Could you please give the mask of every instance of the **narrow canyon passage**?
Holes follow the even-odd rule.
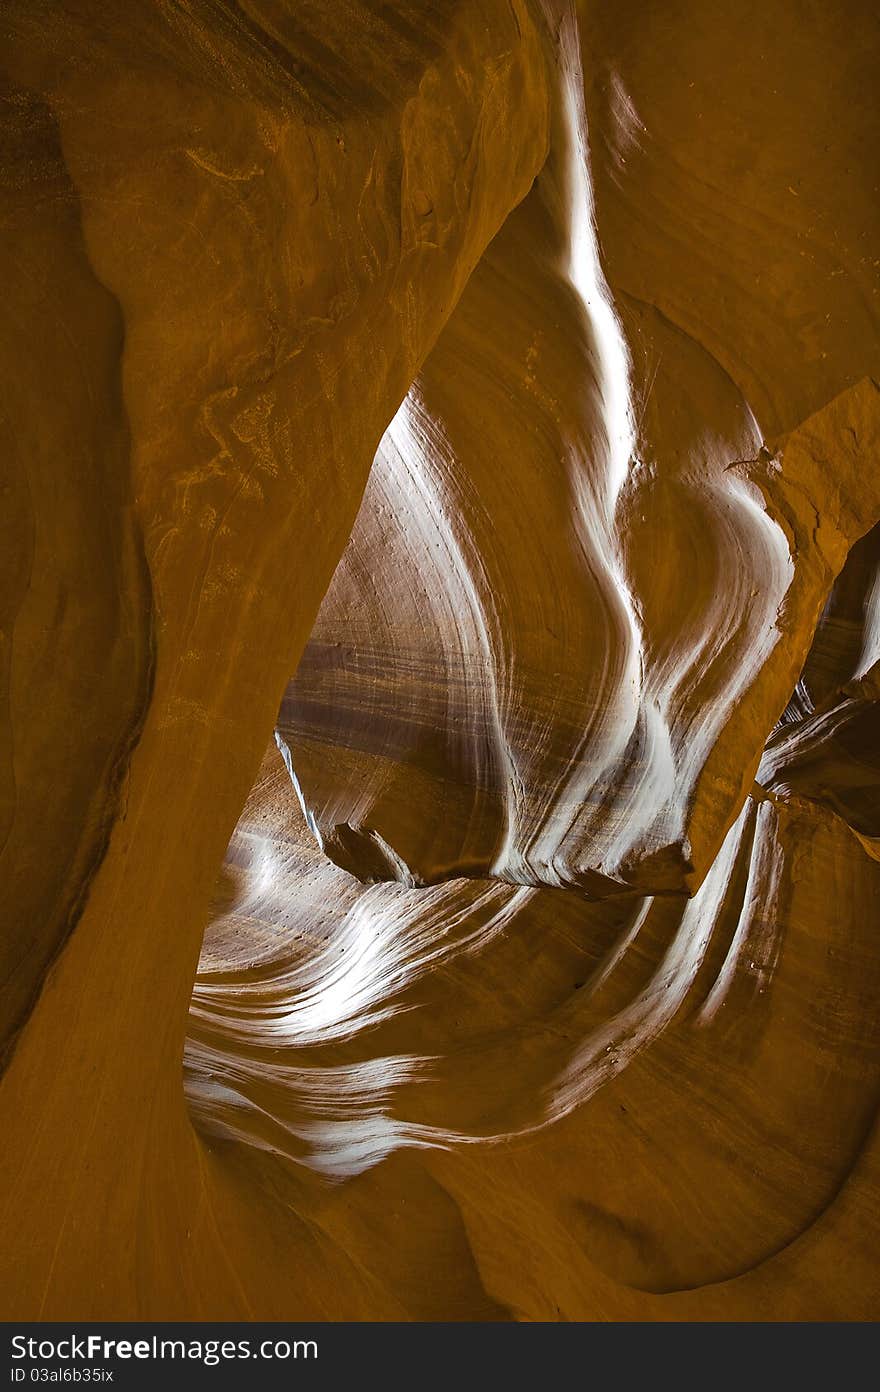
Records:
[[[880,368],[874,83],[880,26],[867,3],[599,5],[560,0],[327,5],[155,0],[125,17],[101,0],[13,0],[4,16],[2,241],[12,273],[3,343],[8,433],[2,608],[3,929],[0,1106],[0,1283],[8,1319],[635,1320],[870,1319],[880,1311],[877,1241],[880,952]]]

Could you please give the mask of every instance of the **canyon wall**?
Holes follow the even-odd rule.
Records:
[[[0,1288],[7,1318],[342,1319],[863,1319],[877,1317],[880,843],[880,358],[874,85],[880,24],[862,0],[823,6],[509,0],[350,4],[154,0],[129,14],[98,0],[14,0],[3,13],[2,241],[9,279],[2,349],[7,433],[0,599],[0,859],[3,867]]]

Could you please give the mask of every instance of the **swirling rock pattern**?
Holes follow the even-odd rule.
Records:
[[[358,1175],[400,1147],[418,1147],[418,1162],[436,1170],[424,1147],[479,1152],[491,1170],[497,1155],[537,1176],[553,1220],[581,1233],[588,1264],[636,1291],[666,1293],[730,1280],[770,1259],[808,1229],[839,1192],[869,1135],[876,1109],[880,1044],[875,1007],[878,976],[873,943],[880,876],[844,823],[806,802],[790,808],[755,791],[694,899],[623,897],[593,903],[576,894],[460,879],[425,890],[377,883],[364,890],[320,855],[300,821],[280,758],[270,753],[226,860],[227,904],[208,930],[194,996],[187,1057],[187,1088],[203,1127],[335,1178]]]
[[[877,718],[880,651],[880,360],[871,158],[879,119],[871,81],[880,35],[865,6],[674,5],[663,13],[554,0],[333,5],[150,3],[126,18],[99,0],[17,0],[7,9],[2,237],[19,275],[4,349],[15,442],[2,596],[4,851],[12,909],[3,941],[2,1292],[11,1317],[479,1319],[857,1319],[877,1316],[880,834]]]

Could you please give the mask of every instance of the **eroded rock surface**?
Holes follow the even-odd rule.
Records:
[[[878,23],[862,6],[682,4],[660,11],[552,0],[378,4],[148,3],[130,14],[99,0],[16,0],[5,9],[1,239],[11,274],[3,339],[7,542],[0,568],[0,846],[4,883],[0,1193],[3,1310],[9,1318],[870,1319],[879,1311],[878,1160],[880,510],[876,178]]]
[[[476,17],[467,5],[360,7],[338,24],[317,8],[146,5],[134,19],[106,3],[22,3],[4,11],[9,78],[40,115],[44,160],[11,137],[10,195],[21,252],[43,276],[61,273],[51,238],[30,243],[20,204],[41,213],[46,162],[64,160],[43,223],[88,260],[106,325],[105,377],[74,384],[101,430],[113,432],[115,408],[126,413],[112,440],[124,454],[108,495],[77,475],[84,467],[65,441],[25,436],[16,488],[52,449],[51,467],[82,509],[105,505],[112,530],[129,477],[135,527],[150,575],[153,689],[105,855],[82,908],[83,873],[74,850],[83,829],[66,805],[38,834],[64,839],[65,892],[83,911],[27,1022],[2,1081],[4,1230],[3,1280],[13,1314],[64,1315],[251,1311],[254,1298],[243,1294],[265,1259],[263,1233],[278,1228],[192,1136],[180,1085],[180,1056],[193,974],[217,868],[256,771],[284,689],[353,521],[376,444],[486,244],[541,167],[547,148],[546,63],[527,8],[500,0]],[[78,620],[61,606],[38,630],[32,661],[43,660],[41,695],[66,725],[75,753],[63,787],[75,809],[96,695],[87,683],[66,708],[41,655]],[[102,730],[107,764],[133,723],[124,700],[145,664],[121,631],[118,692],[101,686],[114,727]],[[58,941],[59,889],[18,930],[41,945],[27,988]],[[31,490],[86,566],[76,512],[44,485]],[[50,417],[55,369],[41,344],[40,372],[28,378],[35,414]],[[100,581],[77,602],[102,642],[114,626],[98,612]],[[321,1312],[336,1285],[332,1257],[318,1272],[307,1308]],[[51,798],[51,750],[27,796]],[[218,1250],[222,1229],[226,1248],[242,1243],[253,1277]],[[27,584],[25,559],[13,569],[11,613]],[[280,1218],[295,1244],[311,1240],[295,1217]],[[97,535],[107,566],[123,544]],[[14,636],[15,676],[30,650]],[[92,770],[90,797],[111,799]],[[38,725],[40,701],[28,695],[28,720]],[[80,650],[76,673],[89,677],[89,652]],[[134,610],[141,592],[133,582],[122,598]],[[100,347],[101,324],[81,313]]]

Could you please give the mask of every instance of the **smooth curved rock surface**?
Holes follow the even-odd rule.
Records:
[[[601,895],[621,887],[692,891],[700,884],[746,794],[766,740],[803,667],[817,616],[851,547],[878,519],[880,500],[874,469],[880,395],[867,377],[802,419],[801,365],[777,353],[776,334],[750,348],[750,369],[741,368],[667,305],[664,261],[652,301],[633,296],[611,213],[641,172],[639,198],[650,199],[668,164],[661,114],[649,130],[619,71],[607,78],[611,95],[588,128],[580,47],[571,14],[561,6],[556,48],[556,101],[551,155],[528,200],[511,216],[485,256],[448,327],[381,444],[359,519],[282,708],[278,733],[325,851],[358,876],[429,884],[455,874],[490,874],[525,884],[576,885]],[[834,292],[796,213],[793,232],[812,265],[796,272],[817,319]],[[623,281],[618,312],[601,262],[589,157],[595,145],[597,198],[611,169],[606,264]],[[654,239],[638,264],[642,276],[664,257],[682,210],[652,206]],[[846,383],[852,339],[828,333],[822,370]],[[765,368],[794,403],[783,416],[770,410],[755,368]],[[715,229],[719,264],[729,266],[735,227]],[[714,160],[743,158],[726,127]],[[758,215],[767,192],[747,184]],[[727,304],[714,282],[697,288]],[[747,252],[763,271],[759,240]]]
[[[267,1206],[199,1145],[187,1118],[178,1070],[191,987],[216,870],[255,774],[281,698],[356,513],[375,447],[485,245],[535,176],[547,152],[546,71],[537,31],[525,6],[498,0],[478,18],[464,5],[358,8],[328,36],[320,7],[290,15],[271,6],[145,5],[132,25],[116,7],[90,0],[50,6],[23,0],[3,12],[9,80],[51,109],[45,126],[79,198],[64,214],[126,328],[115,340],[115,368],[88,400],[98,422],[108,422],[121,378],[134,516],[152,582],[153,689],[104,857],[82,907],[82,878],[67,891],[82,909],[75,930],[37,1000],[0,1083],[5,1142],[0,1168],[6,1233],[1,1276],[11,1315],[226,1315],[252,1311],[268,1233],[311,1247],[309,1232],[287,1207]],[[325,1313],[346,1282],[354,1309],[370,1311],[369,1281],[318,1252],[306,1310]],[[10,197],[42,209],[41,165],[14,143]],[[56,709],[70,731],[92,717],[88,687],[77,704]],[[24,245],[40,273],[55,265],[52,242]],[[78,460],[56,446],[51,465],[75,486]],[[31,388],[40,402],[54,373],[45,355]],[[26,920],[20,931],[57,942],[57,929]],[[69,535],[77,538],[77,520],[48,495]],[[288,1309],[281,1287],[263,1311]],[[40,694],[51,699],[50,673],[44,670]],[[108,688],[109,712],[125,710]]]
[[[759,1265],[806,1230],[834,1198],[858,1158],[876,1112],[880,1043],[874,1006],[879,982],[873,947],[880,874],[842,822],[806,802],[788,807],[755,791],[694,899],[621,897],[593,904],[577,894],[456,880],[427,890],[377,884],[364,890],[310,845],[277,755],[271,752],[226,860],[228,904],[211,922],[195,989],[187,1059],[188,1091],[195,1115],[209,1131],[268,1150],[337,1179],[359,1174],[399,1147],[512,1146],[541,1135],[540,1153],[559,1154],[560,1173],[547,1193],[569,1193],[594,1263],[614,1279],[641,1291],[666,1292],[725,1280]]]
[[[4,891],[0,1015],[0,1299],[7,1319],[865,1320],[880,1312],[878,663],[880,659],[880,336],[877,321],[877,20],[861,5],[571,4],[566,0],[349,4],[151,0],[130,13],[99,0],[14,0],[4,9],[0,242],[10,274],[2,341],[7,458],[0,596],[0,846]]]

